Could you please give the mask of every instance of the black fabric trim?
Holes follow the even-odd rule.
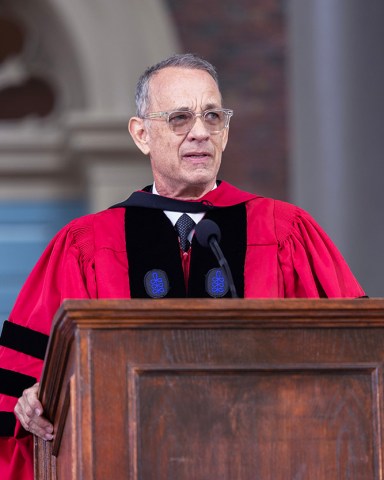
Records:
[[[172,224],[162,211],[138,207],[126,207],[125,220],[126,242],[129,271],[129,279],[132,298],[150,298],[145,288],[144,278],[149,271],[156,269],[162,270],[166,273],[169,280],[169,290],[166,297],[171,298],[202,298],[210,297],[206,290],[205,283],[206,276],[211,269],[218,267],[217,261],[211,250],[200,246],[194,237],[192,241],[191,261],[188,288],[186,292],[181,261],[179,244],[177,234]],[[244,268],[246,249],[246,208],[244,204],[217,209],[206,213],[206,217],[216,222],[221,230],[221,240],[220,245],[231,269],[236,289],[240,298],[244,296]],[[224,296],[231,297],[230,291]]]
[[[0,345],[34,357],[43,360],[46,352],[49,336],[26,327],[7,321],[5,321],[0,339]]]
[[[36,383],[37,379],[31,376],[27,375],[17,372],[1,368],[0,369],[0,393],[10,396],[18,398],[22,395],[23,391]]]
[[[5,412],[1,411],[0,414],[0,437],[12,437],[14,434],[14,432],[16,424],[16,420],[15,415],[11,412]]]
[[[244,204],[241,204],[221,209],[217,209],[207,213],[204,218],[211,219],[219,226],[221,233],[221,237],[220,246],[229,264],[239,298],[244,297],[244,269],[246,250],[246,237],[247,233],[246,224],[246,208]],[[205,277],[212,268],[218,268],[217,261],[211,249],[200,246],[195,237],[192,240],[192,246],[190,270],[188,289],[188,297],[199,298],[210,297],[205,286]],[[230,298],[231,294],[229,290],[224,297]]]
[[[112,206],[109,208],[128,207],[138,207],[152,209],[164,210],[188,213],[193,213],[206,212],[215,208],[224,208],[222,207],[215,207],[207,202],[193,202],[183,201],[157,195],[153,195],[142,191],[138,191],[133,193],[129,198],[122,202]]]
[[[126,242],[129,270],[129,279],[132,298],[150,298],[145,290],[144,278],[148,271],[155,269],[163,270],[167,274],[169,281],[169,290],[165,298],[184,298],[186,294],[179,249],[178,236],[171,222],[161,210],[138,207],[126,208],[125,219]]]

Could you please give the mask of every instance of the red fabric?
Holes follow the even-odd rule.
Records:
[[[351,272],[348,266],[340,253],[327,235],[308,213],[297,207],[287,203],[259,197],[253,201],[247,202],[247,249],[244,276],[245,280],[245,298],[269,298],[278,297],[283,298],[356,297],[363,296],[364,292]]]
[[[3,480],[33,480],[33,440],[32,436],[26,433],[19,425],[16,429],[16,437],[0,438],[0,478]]]
[[[183,271],[184,276],[184,280],[186,291],[188,288],[188,281],[190,268],[191,254],[191,250],[190,248],[187,252],[183,252],[180,248],[180,253]]]
[[[218,206],[228,206],[246,202],[247,216],[247,247],[244,274],[245,298],[310,297],[356,297],[365,295],[341,255],[325,233],[307,213],[292,205],[243,192],[222,181],[219,187],[201,199]],[[49,335],[53,316],[64,299],[69,298],[130,298],[128,275],[128,265],[125,241],[124,208],[116,208],[74,220],[59,232],[51,242],[35,267],[20,293],[9,320]],[[18,424],[15,438],[0,438],[0,476],[1,480],[32,479],[32,440]],[[0,346],[0,367],[40,377],[43,362]],[[12,411],[16,402],[14,398],[0,395],[0,411]]]

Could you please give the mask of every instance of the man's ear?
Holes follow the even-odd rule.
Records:
[[[133,140],[139,149],[146,155],[148,155],[150,150],[147,142],[148,138],[148,133],[144,123],[144,120],[138,117],[132,117],[129,121],[128,126],[128,130],[131,135]]]

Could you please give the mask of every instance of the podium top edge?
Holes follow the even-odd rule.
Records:
[[[181,317],[185,320],[201,320],[209,318],[215,320],[240,317],[244,319],[248,318],[319,317],[378,318],[384,319],[384,298],[367,299],[362,299],[155,299],[133,299],[121,300],[113,299],[87,300],[65,300],[55,315],[55,322],[64,317],[78,321],[89,319],[112,317],[116,319],[135,319],[139,318],[176,320]]]
[[[284,299],[280,298],[272,299],[200,299],[196,298],[182,299],[68,299],[63,301],[60,309],[70,311],[79,309],[84,310],[91,310],[95,309],[104,310],[146,310],[150,311],[167,309],[180,310],[191,310],[191,306],[194,310],[240,310],[255,309],[266,310],[270,309],[274,310],[297,309],[319,309],[323,310],[342,309],[379,309],[384,308],[384,297],[382,298],[360,298],[348,299],[342,298],[322,299],[312,299],[296,298]]]

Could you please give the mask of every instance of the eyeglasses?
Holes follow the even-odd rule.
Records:
[[[201,118],[207,130],[212,134],[216,134],[229,127],[230,118],[233,116],[233,110],[225,109],[210,109],[203,112],[198,113],[188,110],[164,112],[158,112],[150,113],[143,117],[145,119],[152,119],[161,118],[166,120],[170,129],[175,133],[179,135],[188,133],[193,127],[196,121],[197,117]]]

